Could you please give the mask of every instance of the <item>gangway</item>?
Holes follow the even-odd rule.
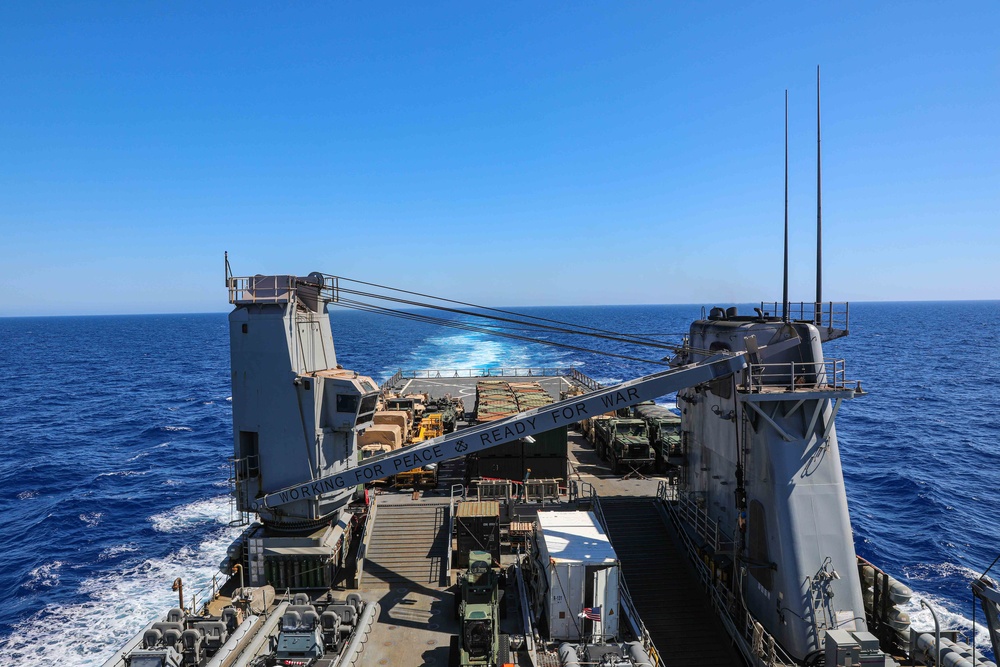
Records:
[[[657,499],[648,497],[604,497],[599,500],[607,532],[621,564],[621,570],[634,606],[655,646],[664,651],[659,655],[665,667],[696,665],[700,667],[733,667],[743,664],[722,624],[705,600],[703,591],[698,587],[698,580],[677,540],[659,508]]]

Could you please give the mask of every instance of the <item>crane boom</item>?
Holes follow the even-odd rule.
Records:
[[[264,495],[255,502],[254,509],[272,508],[291,502],[311,498],[387,477],[407,470],[473,453],[644,401],[737,372],[745,368],[748,363],[744,354],[721,353],[697,362],[642,377],[508,417],[458,431],[365,460],[359,465],[340,472]]]

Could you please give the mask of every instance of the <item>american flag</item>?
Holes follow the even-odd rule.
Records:
[[[601,607],[588,607],[583,609],[583,616],[588,619],[594,621],[601,622]]]

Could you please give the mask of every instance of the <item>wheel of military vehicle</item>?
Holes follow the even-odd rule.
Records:
[[[459,637],[456,635],[452,635],[450,639],[449,656],[448,664],[452,667],[460,667],[461,661],[459,647]]]
[[[510,663],[510,639],[508,634],[500,634],[499,639],[498,656],[497,660],[498,664],[503,665]]]

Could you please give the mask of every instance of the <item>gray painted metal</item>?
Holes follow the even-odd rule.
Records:
[[[393,475],[398,472],[480,451],[520,438],[579,421],[584,418],[659,397],[685,387],[693,386],[740,371],[748,365],[744,355],[719,354],[698,362],[643,377],[562,401],[446,435],[378,457],[368,459],[356,467],[265,495],[253,508],[258,511],[316,498],[324,494],[341,492],[357,485]]]
[[[257,511],[265,525],[317,525],[327,520],[351,499],[354,488],[342,488],[320,497],[303,497],[273,513],[253,499],[300,481],[347,470],[357,458],[357,431],[369,425],[378,393],[375,381],[337,366],[330,321],[326,312],[327,300],[310,285],[291,286],[296,280],[286,276],[264,276],[247,279],[249,287],[243,288],[229,317],[232,379],[235,487],[236,504],[241,512]]]
[[[744,353],[748,336],[767,343],[771,353],[763,365],[765,374],[775,385],[756,394],[724,381],[678,392],[678,404],[684,406],[683,429],[689,433],[688,460],[680,481],[685,492],[718,523],[720,534],[739,543],[744,538],[748,549],[741,554],[754,565],[737,571],[747,608],[793,658],[800,659],[822,649],[826,630],[867,630],[834,421],[841,400],[853,397],[854,390],[830,388],[819,377],[810,385],[790,384],[780,373],[792,363],[822,365],[823,355],[820,333],[813,324],[753,320],[701,321],[691,325],[690,344],[695,350],[724,349]],[[738,462],[742,458],[747,507],[743,517],[733,501]],[[789,346],[779,351],[780,342],[787,341]]]

